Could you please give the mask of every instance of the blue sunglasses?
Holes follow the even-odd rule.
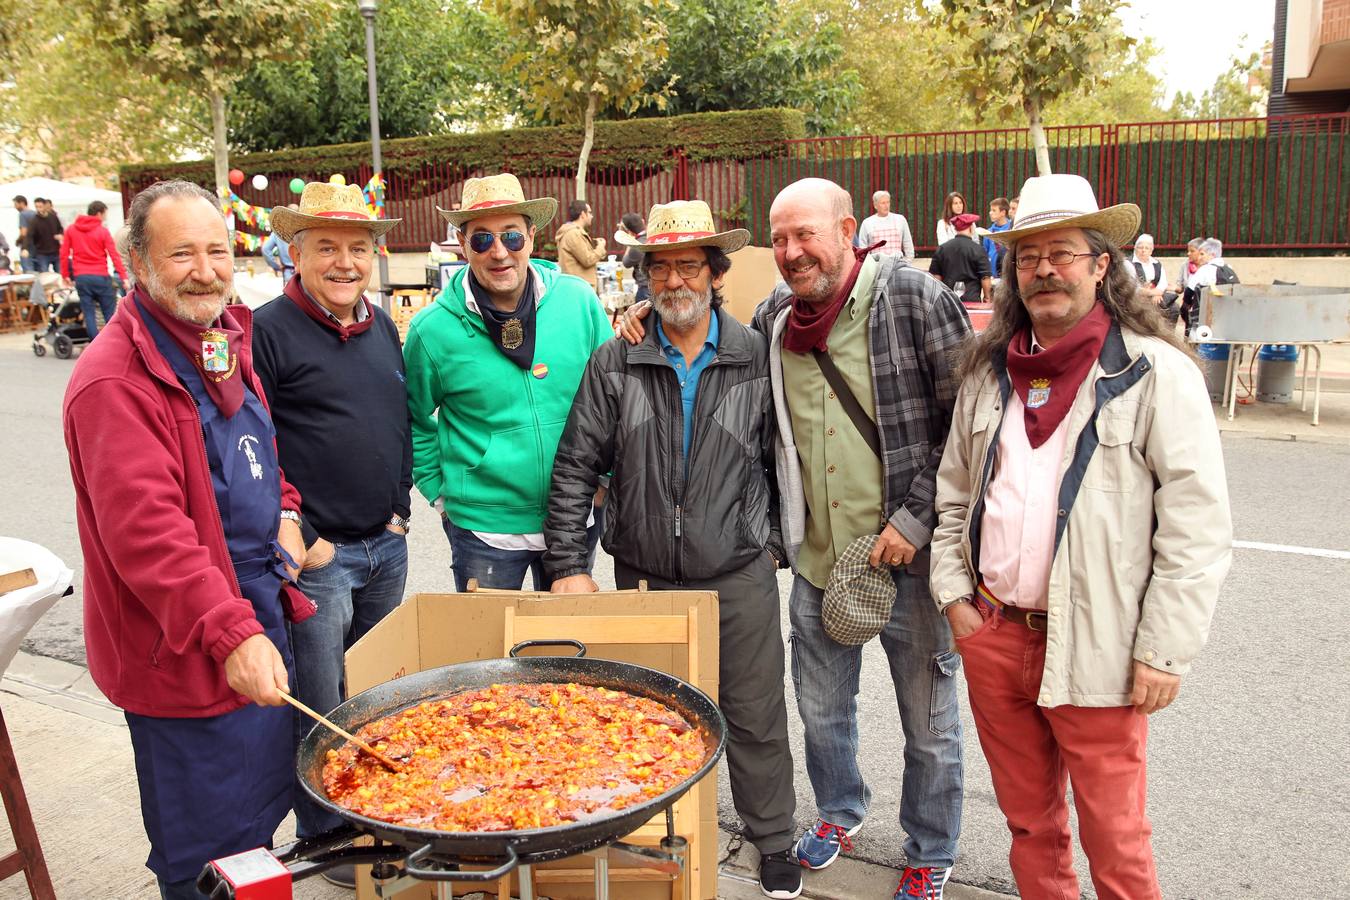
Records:
[[[475,232],[469,236],[469,246],[476,253],[484,253],[489,251],[499,236],[508,251],[517,252],[523,249],[526,243],[526,235],[518,230],[505,231],[507,232],[496,233],[489,231],[481,231]]]

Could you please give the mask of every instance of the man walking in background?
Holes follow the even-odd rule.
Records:
[[[64,229],[58,215],[52,208],[50,201],[44,198],[35,198],[36,215],[30,222],[28,234],[30,244],[32,267],[31,271],[40,274],[48,271],[59,272],[59,256]]]
[[[96,315],[101,312],[105,326],[117,308],[118,295],[126,290],[127,279],[122,260],[111,235],[106,228],[107,205],[100,201],[94,201],[88,206],[86,215],[78,217],[67,232],[60,248],[61,272],[64,278],[72,280],[79,297],[86,330],[91,340],[100,333]],[[110,262],[117,275],[118,281],[115,285],[109,273]]]
[[[966,303],[989,302],[992,298],[992,281],[989,258],[976,241],[976,225],[979,219],[978,215],[968,213],[955,216],[950,220],[956,237],[937,248],[930,262],[929,273],[948,286]]]
[[[558,250],[558,264],[563,273],[577,276],[590,285],[593,291],[598,291],[597,264],[606,257],[606,246],[603,238],[592,238],[588,230],[594,217],[590,204],[581,200],[574,200],[568,204],[568,221],[558,228],[555,238]]]

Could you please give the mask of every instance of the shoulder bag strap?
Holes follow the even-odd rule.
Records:
[[[822,373],[835,392],[849,418],[877,457],[882,458],[878,432],[875,424],[868,416],[827,352],[813,347],[812,353]]]

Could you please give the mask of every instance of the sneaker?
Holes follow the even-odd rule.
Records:
[[[336,886],[348,889],[356,889],[355,864],[343,864],[325,870],[320,874],[323,879]]]
[[[804,834],[794,846],[793,851],[802,866],[814,870],[823,869],[836,860],[842,850],[852,851],[851,837],[861,829],[861,823],[848,829],[828,822],[822,819],[817,819],[815,826]]]
[[[906,867],[903,871],[900,884],[895,893],[893,900],[942,900],[944,886],[950,875],[951,867],[935,868],[918,868]]]
[[[790,900],[799,896],[803,890],[802,867],[791,849],[761,856],[759,882],[761,891],[764,896],[778,900]]]

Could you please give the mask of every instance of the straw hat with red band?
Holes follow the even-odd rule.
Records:
[[[1090,183],[1080,176],[1068,174],[1053,174],[1029,178],[1020,192],[1017,216],[1010,230],[988,234],[989,238],[999,244],[1010,245],[1029,235],[1055,229],[1066,228],[1092,229],[1103,233],[1115,248],[1130,243],[1138,232],[1141,216],[1140,208],[1131,202],[1100,209]]]
[[[442,217],[458,228],[473,219],[491,215],[520,214],[536,227],[544,226],[555,217],[559,202],[553,198],[542,198],[526,200],[519,181],[515,175],[508,173],[469,179],[464,184],[460,210],[449,210],[436,207]]]
[[[699,200],[654,204],[648,218],[645,240],[633,245],[637,249],[646,252],[704,246],[716,246],[725,253],[736,252],[748,243],[751,234],[743,228],[722,232],[716,232],[712,213],[706,202]]]
[[[272,230],[281,239],[290,243],[298,232],[311,228],[344,227],[362,228],[370,232],[372,240],[387,232],[399,223],[402,219],[378,219],[371,214],[360,187],[353,185],[336,185],[324,182],[312,182],[305,185],[301,197],[298,211],[279,205],[273,208],[271,215]]]

